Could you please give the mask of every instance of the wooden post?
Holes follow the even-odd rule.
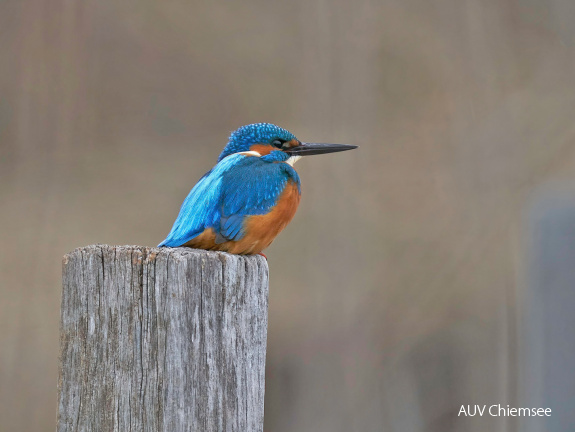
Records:
[[[241,256],[183,248],[148,248],[136,246],[117,246],[97,245],[78,249],[64,257],[61,321],[61,350],[59,381],[58,431],[190,431],[194,432],[231,431],[263,431],[264,391],[268,294],[268,265],[262,256]]]

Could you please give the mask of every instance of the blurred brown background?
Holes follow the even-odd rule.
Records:
[[[61,256],[73,248],[94,243],[156,245],[166,236],[182,201],[197,179],[214,164],[230,132],[240,125],[267,120],[289,129],[302,140],[359,144],[359,151],[304,159],[296,165],[303,181],[303,200],[296,218],[268,251],[271,279],[265,431],[575,431],[573,408],[575,398],[573,325],[575,249],[575,5],[571,0],[343,0],[247,1],[241,2],[24,0],[0,2],[0,263],[0,431],[50,431],[55,429]],[[462,404],[498,405],[551,407],[555,416],[546,420],[457,416]]]

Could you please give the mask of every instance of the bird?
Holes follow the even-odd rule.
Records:
[[[300,202],[301,190],[300,178],[293,165],[303,156],[351,150],[359,146],[343,144],[311,143],[299,141],[290,131],[269,123],[255,123],[243,126],[232,132],[224,149],[218,157],[217,164],[200,179],[185,199],[171,230],[166,238],[157,247],[185,247],[226,252],[241,255],[261,254],[293,218]]]

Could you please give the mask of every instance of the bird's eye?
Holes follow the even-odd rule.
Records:
[[[274,146],[278,148],[282,148],[284,141],[283,141],[279,139],[275,139],[270,143]]]

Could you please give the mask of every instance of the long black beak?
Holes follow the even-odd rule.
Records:
[[[344,151],[354,149],[359,146],[353,145],[336,144],[320,143],[309,143],[301,142],[301,144],[284,150],[284,152],[292,155],[301,156],[313,155]]]

